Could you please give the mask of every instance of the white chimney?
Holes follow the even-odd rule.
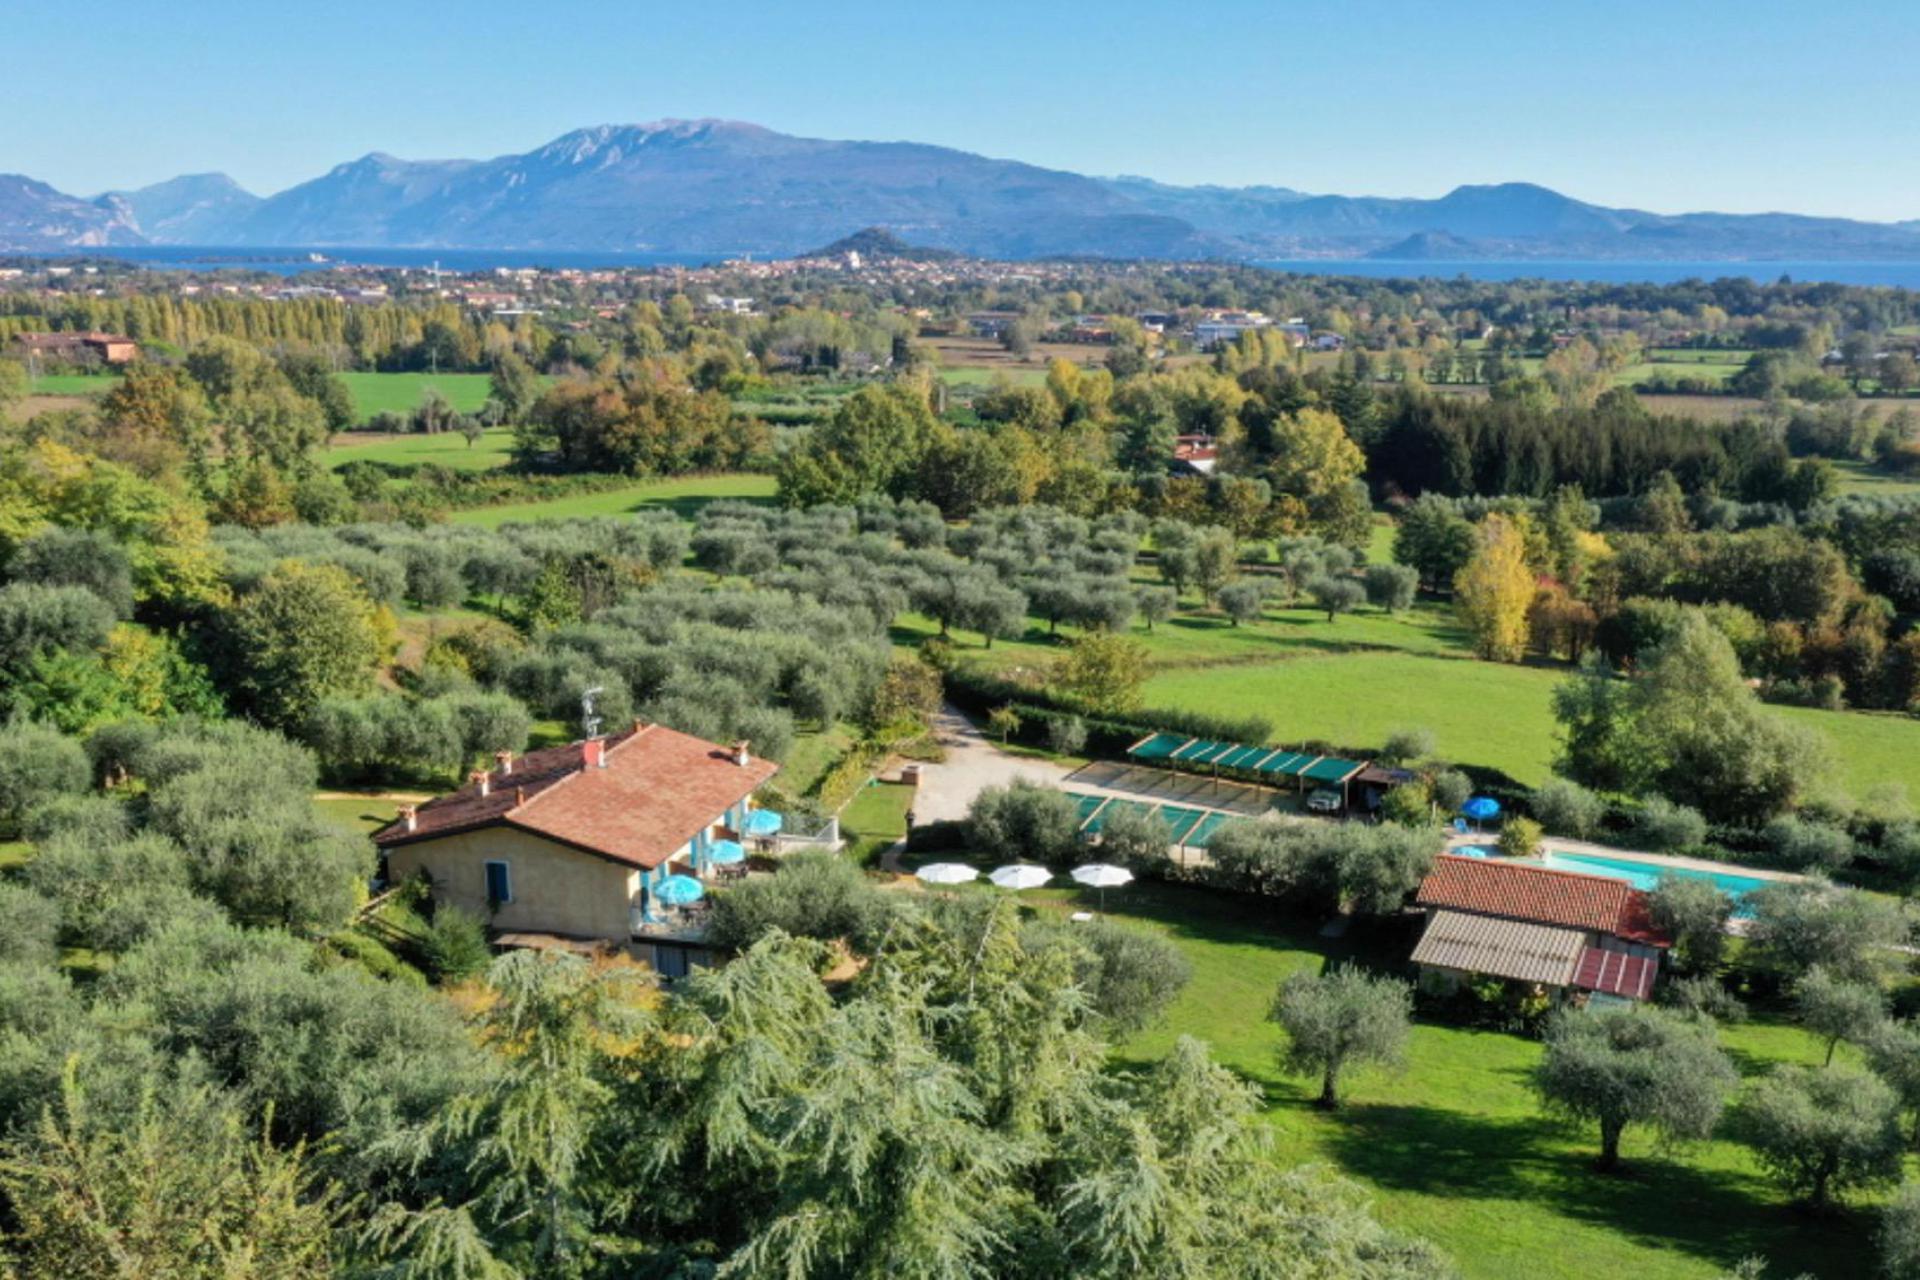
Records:
[[[406,825],[407,831],[411,832],[417,829],[417,806],[402,806],[399,813]]]
[[[479,795],[483,797],[490,794],[490,775],[488,771],[482,770],[471,771],[469,781],[477,784]]]
[[[498,767],[504,775],[511,775],[513,760],[513,753],[507,749],[495,753],[495,759]]]
[[[731,748],[734,761],[739,767],[745,767],[751,764],[752,759],[749,750],[751,741],[745,740],[740,740],[733,743]]]

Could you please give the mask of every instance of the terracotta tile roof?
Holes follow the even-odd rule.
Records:
[[[1621,880],[1544,868],[1522,863],[1442,855],[1423,882],[1415,899],[1420,905],[1596,931],[1658,946],[1670,945],[1670,940],[1653,927],[1646,895]]]
[[[605,752],[604,768],[587,764],[593,741],[532,751],[487,774],[484,795],[479,779],[419,807],[411,830],[403,817],[374,834],[376,845],[394,847],[495,825],[513,826],[643,870],[656,867],[777,772],[778,764],[756,757],[741,766],[727,749],[659,725],[650,725],[600,740]]]
[[[1573,984],[1588,990],[1642,1000],[1650,995],[1659,963],[1652,956],[1588,947],[1582,953]]]

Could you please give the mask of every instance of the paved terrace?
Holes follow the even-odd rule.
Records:
[[[1073,770],[1055,762],[1004,751],[955,708],[945,706],[935,720],[934,734],[947,753],[944,762],[922,765],[922,781],[914,805],[915,824],[964,818],[975,796],[984,789],[1023,780],[1084,793],[1242,815],[1258,815],[1283,802],[1290,812],[1294,795],[1290,792],[1107,761],[1093,762]]]

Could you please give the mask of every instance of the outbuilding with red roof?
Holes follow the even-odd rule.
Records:
[[[1662,955],[1672,940],[1653,923],[1648,894],[1618,879],[1557,870],[1523,862],[1442,855],[1422,883],[1415,901],[1427,911],[1427,924],[1412,957],[1427,978],[1451,983],[1463,974],[1494,976],[1546,989],[1582,991],[1640,1000],[1650,995]]]

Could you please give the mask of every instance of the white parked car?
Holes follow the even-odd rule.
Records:
[[[1306,807],[1310,812],[1323,813],[1338,813],[1343,807],[1342,795],[1337,791],[1329,788],[1318,788],[1307,794]]]

